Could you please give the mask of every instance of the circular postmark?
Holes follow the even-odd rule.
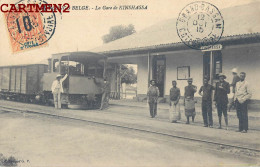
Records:
[[[222,16],[220,12],[217,7],[207,2],[199,1],[197,1],[189,4],[183,8],[181,12],[179,14],[176,24],[177,33],[180,38],[184,44],[185,44],[193,49],[197,49],[200,50],[202,46],[204,49],[213,45],[217,43],[220,39],[223,33],[224,29],[224,21]]]
[[[30,9],[25,8],[27,12],[9,12],[8,16],[7,17],[7,27],[11,37],[12,37],[14,41],[15,41],[23,47],[28,48],[43,45],[47,43],[51,38],[55,32],[56,26],[56,17],[54,12],[46,13],[48,12],[35,12],[37,11],[32,12],[28,12]],[[48,3],[43,0],[21,0],[15,4],[16,6],[19,4],[36,4],[40,5],[42,4],[46,4]]]

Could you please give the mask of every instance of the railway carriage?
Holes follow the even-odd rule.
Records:
[[[25,102],[29,102],[34,100],[35,95],[41,91],[43,86],[41,80],[41,79],[46,71],[47,73],[47,65],[43,64],[27,64],[27,65],[5,66],[1,66],[0,69],[0,94],[1,98],[6,99],[16,100]]]
[[[40,64],[13,66],[6,66],[0,67],[0,84],[1,96],[2,98],[27,102],[37,102],[45,104],[49,104],[53,103],[53,99],[51,91],[51,86],[57,75],[59,74],[63,75],[68,74],[67,78],[63,83],[64,92],[62,95],[62,106],[75,109],[84,108],[99,108],[101,104],[102,88],[106,74],[107,61],[107,57],[103,55],[90,52],[69,52],[67,53],[54,54],[48,61],[48,65]]]

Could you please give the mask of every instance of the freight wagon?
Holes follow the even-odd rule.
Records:
[[[41,80],[45,72],[47,72],[48,66],[44,64],[34,64],[32,65],[28,65],[6,66],[1,66],[0,69],[0,92],[1,98],[6,99],[18,100],[19,101],[28,102],[33,100],[36,94],[42,91],[42,85],[43,87]]]

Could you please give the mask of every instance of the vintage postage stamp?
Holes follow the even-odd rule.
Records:
[[[36,10],[33,12],[27,12],[26,7],[25,10],[21,12],[11,12],[5,13],[5,16],[10,39],[13,53],[32,48],[47,45],[47,43],[51,38],[55,32],[56,24],[56,17],[54,12],[45,13],[43,12],[37,12]],[[16,5],[30,3],[32,3],[28,1],[23,0],[16,3]],[[34,1],[34,3],[46,3],[45,1],[41,0],[36,0],[38,1]],[[27,10],[31,10],[33,9],[29,9]]]
[[[220,12],[217,7],[207,2],[199,1],[197,1],[189,4],[183,8],[181,12],[180,12],[176,23],[176,27],[178,35],[184,44],[194,49],[196,49],[200,50],[203,45],[204,49],[205,47],[216,44],[220,39],[223,33],[224,29],[224,20]]]

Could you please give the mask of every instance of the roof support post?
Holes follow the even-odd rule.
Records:
[[[213,53],[214,52],[210,51],[210,84],[212,85],[213,84],[214,76],[214,60]]]
[[[151,70],[150,60],[151,56],[149,51],[148,53],[148,57],[147,62],[148,60],[147,64],[148,62],[148,87],[149,89],[149,85],[151,78],[150,80]]]

